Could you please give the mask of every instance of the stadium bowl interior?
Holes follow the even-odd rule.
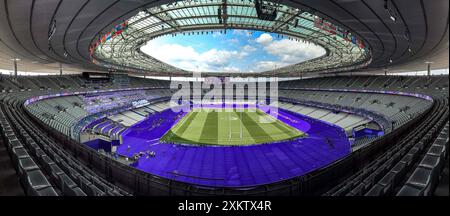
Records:
[[[59,196],[124,196],[143,195],[166,196],[225,195],[296,196],[301,195],[324,196],[448,196],[449,101],[448,58],[448,0],[388,0],[354,1],[297,0],[281,1],[264,0],[58,1],[4,0],[0,7],[0,159],[0,195]],[[260,71],[201,71],[202,78],[194,71],[165,62],[143,51],[145,46],[158,38],[223,34],[228,36],[235,30],[271,34],[283,39],[320,47],[324,53],[312,58]],[[207,94],[219,90],[220,95],[212,100],[206,100]],[[246,85],[255,77],[266,81]]]

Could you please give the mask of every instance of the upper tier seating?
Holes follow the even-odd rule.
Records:
[[[344,92],[314,91],[304,90],[281,90],[278,94],[282,97],[291,98],[301,100],[313,101],[344,106],[361,108],[367,110],[379,113],[391,120],[393,123],[394,128],[400,127],[410,120],[415,118],[415,117],[429,108],[432,103],[426,100],[417,98],[394,95],[380,94],[366,93]]]

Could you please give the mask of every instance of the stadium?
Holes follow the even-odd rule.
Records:
[[[230,195],[283,196],[448,196],[449,93],[448,28],[449,0],[310,1],[306,0],[167,0],[116,1],[3,0],[0,4],[0,196],[226,196]]]

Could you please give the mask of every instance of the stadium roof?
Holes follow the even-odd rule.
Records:
[[[411,65],[411,71],[421,66],[425,69],[425,61],[434,61],[436,65],[448,67],[448,59],[441,58],[448,55],[448,0],[357,1],[306,1],[271,1],[282,5],[274,22],[257,19],[253,1],[245,0],[227,0],[227,8],[228,16],[226,22],[219,23],[217,10],[222,0],[203,0],[181,1],[174,5],[174,0],[152,1],[114,1],[104,0],[64,1],[50,0],[46,1],[6,0],[0,6],[0,49],[2,53],[0,61],[0,68],[11,68],[10,58],[21,58],[24,65],[33,62],[36,68],[58,62],[83,70],[100,70],[102,66],[121,65],[127,70],[150,75],[185,75],[189,73],[154,59],[139,52],[137,48],[148,40],[164,34],[180,34],[190,32],[220,31],[229,28],[262,30],[279,33],[287,37],[311,41],[327,49],[326,56],[283,68],[261,73],[256,75],[298,76],[300,72],[309,73],[337,72],[351,70],[378,70],[382,68],[404,65]],[[128,29],[121,35],[96,46],[92,56],[90,50],[97,41],[123,23],[128,23]],[[332,29],[347,31],[358,38],[356,43],[345,44],[343,38],[327,34],[329,25]],[[317,17],[323,18],[327,28],[319,28],[313,23]],[[364,49],[360,46],[359,41],[363,42]],[[355,47],[361,49],[354,54]]]

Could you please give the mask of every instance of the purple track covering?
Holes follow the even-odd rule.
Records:
[[[295,113],[279,109],[277,119],[308,134],[307,138],[302,138],[295,141],[285,141],[276,143],[246,146],[202,146],[169,144],[159,143],[159,138],[177,122],[185,113],[175,113],[168,109],[156,115],[152,115],[145,120],[129,128],[122,134],[123,144],[118,147],[117,153],[129,157],[138,152],[154,151],[157,156],[153,157],[142,156],[134,166],[138,169],[159,176],[182,182],[211,187],[248,187],[276,182],[303,175],[326,166],[349,154],[351,150],[350,143],[342,128]],[[153,123],[160,121],[162,117],[163,121],[156,127],[152,127]]]

